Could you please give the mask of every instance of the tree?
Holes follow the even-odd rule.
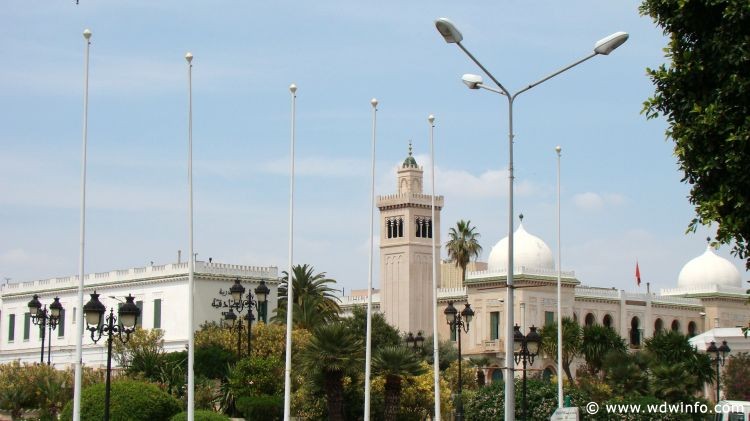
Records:
[[[626,397],[647,395],[649,391],[649,383],[648,370],[650,361],[647,353],[643,352],[628,353],[610,352],[605,357],[603,361],[603,368],[605,381],[610,387],[615,396]]]
[[[293,321],[295,326],[311,329],[319,325],[336,320],[340,311],[338,303],[339,299],[334,293],[339,290],[332,288],[329,284],[335,284],[335,280],[327,278],[325,272],[313,274],[314,270],[312,266],[305,264],[292,266],[293,306]],[[278,289],[278,304],[275,315],[272,320],[279,323],[286,323],[286,318],[289,274],[284,270],[281,284]]]
[[[646,352],[652,356],[652,369],[657,377],[656,367],[669,367],[682,370],[690,376],[676,383],[683,388],[685,394],[690,394],[701,390],[704,383],[713,383],[713,371],[710,360],[707,354],[698,352],[689,342],[688,337],[676,331],[670,331],[655,335],[645,341]],[[670,378],[667,374],[665,381],[668,383]],[[658,388],[656,391],[658,397]]]
[[[740,352],[728,358],[722,374],[722,387],[726,394],[727,399],[748,401],[750,398],[750,354],[744,352]]]
[[[476,259],[481,254],[482,248],[478,242],[480,234],[475,231],[476,227],[471,227],[471,221],[461,220],[457,222],[456,227],[451,227],[449,233],[449,240],[446,244],[448,255],[451,260],[461,271],[461,276],[462,286],[465,280],[466,268],[472,257]]]
[[[371,333],[372,349],[375,350],[385,346],[397,346],[402,342],[399,330],[388,324],[382,313],[374,313],[372,316],[372,331]],[[352,317],[343,318],[341,322],[347,329],[351,333],[364,343],[366,339],[366,333],[367,317],[366,308],[362,307],[354,307],[352,310]]]
[[[125,367],[128,374],[135,374],[140,373],[147,379],[155,380],[159,378],[163,362],[164,350],[164,335],[162,329],[136,329],[130,336],[128,342],[124,343],[117,340],[113,340],[113,356],[120,366]]]
[[[583,327],[581,348],[581,352],[585,358],[587,366],[591,374],[595,375],[601,370],[604,357],[608,352],[615,351],[623,353],[627,351],[625,340],[618,335],[613,329],[598,324]]]
[[[390,345],[379,348],[373,356],[372,363],[372,367],[374,374],[385,376],[385,398],[384,419],[387,421],[395,421],[398,416],[400,408],[400,402],[402,387],[402,382],[405,377],[411,377],[423,374],[427,371],[421,364],[420,358],[415,354],[413,350],[399,345]]]
[[[363,357],[364,344],[348,331],[343,323],[338,322],[317,327],[312,333],[309,345],[300,353],[301,366],[310,381],[321,383],[326,395],[329,421],[344,421],[343,381],[346,374],[354,372],[360,367]]]
[[[563,317],[562,322],[562,341],[563,345],[562,356],[562,367],[569,381],[573,383],[573,377],[570,368],[572,361],[581,353],[582,341],[582,330],[576,321],[568,317]],[[541,345],[542,351],[552,358],[557,361],[558,352],[557,351],[557,323],[552,323],[542,328],[540,334],[542,337],[542,343]]]
[[[750,88],[750,44],[747,40],[750,33],[750,3],[746,0],[644,0],[640,7],[641,14],[650,16],[671,40],[665,51],[670,63],[646,70],[655,86],[655,94],[644,103],[644,111],[648,119],[665,116],[669,125],[666,133],[675,143],[674,149],[680,168],[684,173],[682,181],[691,185],[689,200],[695,207],[696,215],[687,229],[694,232],[699,224],[718,223],[716,241],[725,244],[734,242],[733,253],[746,261],[746,265],[750,269],[750,195],[750,176],[747,171],[747,164],[750,160]]]

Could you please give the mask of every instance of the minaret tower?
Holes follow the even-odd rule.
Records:
[[[412,146],[410,141],[408,155],[397,172],[397,194],[378,197],[377,204],[380,211],[380,294],[381,310],[390,324],[396,327],[403,333],[422,331],[427,336],[432,330],[432,269],[432,237],[435,236],[436,250],[437,283],[440,284],[440,211],[443,206],[443,196],[435,197],[435,220],[431,220],[431,195],[423,194],[423,170],[412,155]]]

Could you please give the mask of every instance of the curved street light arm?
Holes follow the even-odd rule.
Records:
[[[595,52],[587,56],[541,79],[529,85],[512,95],[512,99],[513,99],[522,93],[529,90],[538,85],[566,71],[592,58],[599,54]]]
[[[478,67],[498,86],[502,92],[501,94],[505,95],[510,99],[511,95],[507,89],[482,65],[460,42],[456,43],[459,47]]]

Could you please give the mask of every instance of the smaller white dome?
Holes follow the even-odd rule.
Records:
[[[737,268],[729,261],[715,254],[713,248],[709,245],[703,254],[689,261],[681,270],[678,277],[678,287],[685,288],[720,285],[718,286],[737,287],[742,287],[741,276]]]
[[[555,262],[550,248],[543,240],[529,233],[524,229],[521,223],[514,233],[514,264],[515,268],[524,267],[527,269],[542,269],[555,270]],[[488,261],[488,270],[494,272],[506,271],[508,267],[507,263],[508,257],[508,236],[498,242],[491,250]]]

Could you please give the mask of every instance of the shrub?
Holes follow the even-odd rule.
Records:
[[[121,380],[111,383],[110,417],[114,420],[126,421],[155,420],[167,420],[182,410],[180,402],[153,384],[129,380]],[[81,406],[81,421],[97,421],[103,418],[104,410],[105,384],[100,383],[86,388],[82,391]],[[64,421],[72,420],[72,401],[65,406],[60,419]]]
[[[230,421],[230,418],[227,416],[213,411],[207,410],[195,410],[194,415],[194,421]],[[181,412],[173,416],[169,421],[187,421],[187,411]]]
[[[235,397],[265,395],[279,395],[283,393],[284,387],[284,362],[278,356],[258,357],[253,357],[242,359],[233,367],[229,375],[229,386],[231,391]]]
[[[239,412],[248,420],[262,420],[273,421],[280,420],[283,416],[283,398],[279,396],[258,395],[260,396],[246,396],[239,398],[236,402],[236,406]]]

